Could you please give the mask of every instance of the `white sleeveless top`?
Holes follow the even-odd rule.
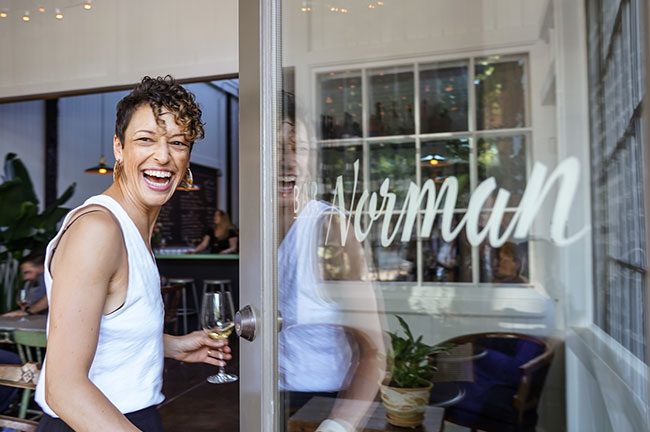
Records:
[[[345,317],[340,305],[328,298],[322,287],[323,283],[319,266],[317,253],[322,229],[331,211],[337,212],[336,208],[324,202],[312,200],[304,208],[297,217],[278,249],[278,298],[279,308],[283,318],[283,330],[278,334],[279,386],[281,390],[308,392],[334,392],[342,390],[348,385],[358,363],[358,346],[344,330]]]
[[[97,348],[89,373],[89,378],[121,413],[133,412],[162,402],[165,396],[161,393],[164,356],[163,343],[164,308],[161,296],[159,274],[153,258],[135,225],[126,212],[117,201],[106,195],[99,195],[90,198],[81,206],[70,212],[65,218],[60,231],[48,245],[46,252],[45,278],[48,302],[51,298],[52,278],[49,269],[49,263],[54,249],[71,218],[80,209],[93,204],[107,208],[119,221],[128,257],[128,284],[125,303],[115,311],[101,318]],[[46,356],[35,393],[35,400],[48,415],[58,417],[45,402]],[[48,315],[47,330],[49,334],[50,319]]]

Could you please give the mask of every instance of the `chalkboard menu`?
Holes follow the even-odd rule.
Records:
[[[189,164],[193,174],[194,182],[200,189],[195,191],[185,191],[177,190],[172,197],[162,208],[157,221],[158,228],[166,245],[188,245],[193,241],[200,241],[206,228],[212,227],[214,214],[217,204],[217,179],[218,173],[217,169],[194,164]]]

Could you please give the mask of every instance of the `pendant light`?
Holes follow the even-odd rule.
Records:
[[[101,135],[99,140],[100,154],[99,165],[86,169],[84,173],[93,174],[113,174],[113,168],[107,165],[106,166],[103,150],[104,126],[104,94],[100,95],[101,99],[101,106],[100,110],[101,116]]]

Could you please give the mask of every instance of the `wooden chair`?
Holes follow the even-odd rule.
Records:
[[[456,404],[447,408],[444,420],[470,428],[474,432],[478,430],[493,432],[523,432],[534,431],[537,420],[537,406],[554,353],[554,344],[547,340],[524,334],[495,332],[464,335],[444,341],[459,346],[471,346],[470,364],[472,371],[470,381],[466,377],[454,380],[465,393],[464,398]],[[440,362],[444,359],[445,354],[439,354]],[[432,363],[436,363],[437,359],[432,357]]]
[[[15,330],[13,333],[13,339],[17,346],[18,353],[23,364],[30,363],[36,363],[41,367],[43,360],[43,351],[46,347],[46,333],[43,331],[31,331]],[[34,388],[26,387],[22,387],[24,388],[19,410],[19,418],[25,419],[28,412],[35,415],[35,419],[39,417],[43,414],[40,410],[28,410],[28,408]]]
[[[184,283],[160,287],[163,300],[165,312],[164,325],[164,330],[172,334],[178,334],[178,309],[181,302],[184,287]]]
[[[24,389],[30,392],[34,390],[40,373],[40,365],[35,362],[29,362],[22,365],[0,365],[0,385]],[[20,431],[29,432],[35,432],[39,422],[32,420],[28,420],[24,418],[0,415],[0,426]]]

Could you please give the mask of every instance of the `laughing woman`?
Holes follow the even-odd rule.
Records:
[[[163,334],[164,310],[160,293],[160,281],[151,250],[151,236],[161,206],[168,201],[179,183],[190,181],[189,160],[194,141],[202,138],[204,133],[200,110],[191,94],[168,76],[154,79],[147,76],[118,104],[114,145],[115,165],[114,182],[103,194],[89,198],[83,205],[68,214],[59,233],[48,245],[45,264],[45,279],[50,307],[47,354],[36,392],[36,399],[45,412],[38,431],[162,431],[161,421],[155,408],[164,398],[161,392],[164,356],[187,362],[203,362],[220,366],[231,356],[225,342],[212,340],[202,331],[178,337]]]

